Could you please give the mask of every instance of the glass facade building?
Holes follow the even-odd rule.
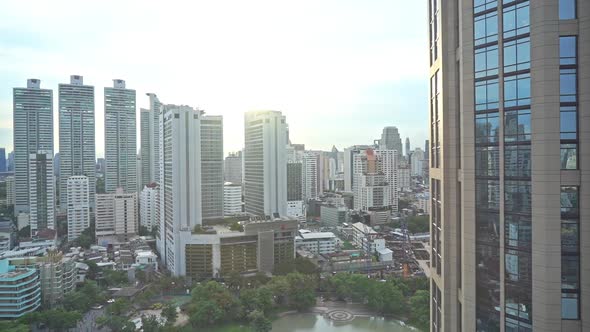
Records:
[[[590,285],[590,274],[583,266],[590,257],[590,233],[580,221],[590,216],[590,165],[582,163],[590,156],[590,134],[581,124],[590,120],[590,79],[582,74],[590,69],[590,2],[577,0],[457,0],[451,1],[429,0],[430,49],[430,167],[432,200],[431,227],[431,331],[590,331],[590,321],[580,313],[590,312],[590,290],[583,285]]]

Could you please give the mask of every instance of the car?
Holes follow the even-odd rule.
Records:
[[[96,305],[92,307],[92,309],[97,310],[99,310],[103,308],[103,305]]]
[[[108,301],[107,299],[107,303],[111,304],[115,302],[115,300],[113,299],[109,299]]]

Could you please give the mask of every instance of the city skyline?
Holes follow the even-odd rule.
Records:
[[[335,142],[340,150],[347,146],[363,143],[370,144],[385,125],[400,127],[402,137],[410,137],[412,141],[423,142],[427,137],[427,72],[424,68],[427,58],[423,51],[427,34],[423,25],[410,32],[403,29],[404,23],[414,20],[425,20],[426,4],[400,4],[403,8],[381,1],[369,5],[301,4],[294,8],[259,2],[252,3],[248,18],[229,16],[245,30],[236,35],[223,26],[225,21],[213,22],[207,17],[194,27],[179,23],[159,32],[142,22],[121,19],[135,7],[127,4],[114,13],[113,20],[121,22],[113,28],[103,26],[99,18],[105,11],[92,5],[81,10],[74,16],[39,3],[38,9],[30,13],[17,4],[7,10],[11,15],[0,14],[0,60],[0,76],[0,145],[12,151],[12,115],[11,88],[25,86],[27,78],[39,78],[44,88],[54,90],[54,104],[57,105],[57,87],[72,75],[84,75],[84,83],[95,87],[96,129],[96,157],[104,157],[104,121],[103,88],[111,86],[112,79],[124,79],[129,88],[137,91],[137,124],[141,108],[149,108],[148,92],[156,93],[163,103],[190,105],[224,117],[224,152],[237,151],[243,147],[243,128],[241,119],[246,111],[272,109],[282,111],[290,120],[290,132],[292,141],[306,144],[308,148],[328,151]],[[223,9],[217,5],[198,5],[188,8],[142,8],[143,21],[165,23],[166,14],[178,14],[181,22],[185,13],[198,9],[200,13],[214,15]],[[135,46],[148,43],[124,45],[128,39],[161,43],[160,50],[153,54]],[[55,151],[59,151],[57,111],[54,107]],[[166,50],[171,43],[181,52],[193,55],[170,56]],[[201,24],[208,24],[210,33],[191,35]],[[329,10],[333,26],[325,27],[321,18]],[[93,36],[92,42],[76,40],[90,30]],[[304,14],[307,25],[293,23],[301,20]],[[263,31],[267,24],[273,25],[273,31]],[[107,49],[117,49],[117,55],[108,54]],[[419,116],[406,117],[410,110]],[[179,34],[170,40],[165,34],[174,35]],[[197,55],[193,51],[207,49]],[[351,23],[353,15],[359,22]],[[336,128],[352,128],[347,131]]]

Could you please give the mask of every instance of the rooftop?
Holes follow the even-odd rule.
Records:
[[[300,237],[305,240],[321,239],[332,238],[336,238],[335,234],[331,232],[311,232],[309,233],[302,233],[301,232]]]

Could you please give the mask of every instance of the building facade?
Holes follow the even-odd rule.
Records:
[[[153,228],[159,226],[159,203],[160,205],[159,198],[160,190],[159,185],[155,183],[152,183],[145,186],[144,187],[140,194],[140,225],[145,227],[150,233]]]
[[[230,182],[236,184],[242,184],[242,166],[243,162],[242,157],[242,150],[234,153],[230,153],[225,159],[224,164],[224,178],[225,182]]]
[[[150,105],[149,109],[141,109],[140,112],[140,136],[141,158],[141,188],[146,185],[154,182],[159,184],[159,132],[159,118],[162,104],[155,93],[147,93]]]
[[[123,188],[124,192],[131,193],[137,191],[137,149],[136,134],[137,130],[136,121],[136,91],[131,89],[127,89],[124,80],[114,79],[114,84],[112,88],[104,87],[105,117],[105,162],[106,166],[105,179],[105,191],[108,193],[113,193],[119,188]]]
[[[47,229],[55,230],[55,194],[53,166],[53,155],[48,151],[40,151],[29,155],[29,190],[30,216],[31,236],[35,236],[39,231]]]
[[[590,231],[580,223],[590,217],[590,164],[584,162],[589,154],[590,133],[585,125],[590,121],[590,80],[586,74],[590,66],[590,2],[577,0],[501,1],[429,1],[430,47],[430,98],[431,256],[431,331],[590,331],[590,320],[585,313],[590,312]]]
[[[14,155],[15,190],[15,207],[14,214],[17,215],[21,212],[28,213],[30,209],[29,192],[29,187],[30,183],[29,178],[29,160],[30,154],[40,151],[48,151],[53,156],[53,91],[49,89],[40,89],[41,80],[36,79],[27,79],[27,88],[13,88],[13,133]]]
[[[202,115],[201,120],[201,185],[202,219],[219,218],[223,216],[224,180],[224,173],[223,169],[224,165],[223,142],[223,116]]]
[[[229,216],[236,215],[242,213],[242,189],[241,185],[228,182],[224,183],[224,198],[223,202],[224,208],[224,216]]]
[[[96,194],[95,228],[97,243],[103,246],[113,243],[119,243],[127,241],[138,233],[138,214],[137,193],[125,193],[121,187],[115,193],[109,194]]]
[[[252,111],[245,114],[245,139],[244,162],[244,183],[245,211],[253,215],[274,217],[286,215],[287,203],[287,160],[286,156],[287,136],[287,128],[286,117],[277,111]]]
[[[83,84],[83,77],[78,75],[71,75],[69,84],[59,84],[59,148],[60,158],[59,162],[60,176],[59,190],[60,210],[64,213],[67,209],[68,181],[71,176],[85,176],[88,180],[89,198],[90,206],[94,205],[96,161],[95,148],[95,110],[94,87]]]
[[[182,232],[190,232],[198,225],[202,225],[201,204],[201,142],[201,111],[185,106],[165,105],[160,124],[160,216],[159,232],[157,243],[162,261],[168,269],[175,275],[181,275],[185,264],[181,259],[181,248],[180,237]]]
[[[0,261],[0,291],[4,294],[8,294],[11,296],[0,297],[0,318],[5,319],[15,319],[37,310],[41,305],[41,292],[40,281],[38,271],[34,268],[19,268],[9,265],[9,261],[6,259]]]
[[[388,150],[396,150],[399,156],[403,155],[403,148],[401,138],[397,127],[391,126],[384,128],[381,136],[381,140],[379,142],[379,149]]]
[[[299,231],[299,236],[296,237],[296,244],[297,248],[303,248],[308,251],[317,255],[331,254],[336,252],[336,237],[334,233],[330,232],[303,232]]]
[[[68,233],[68,241],[72,241],[79,237],[84,230],[90,226],[90,197],[89,178],[85,176],[72,176],[68,179],[66,188],[67,192],[66,198]]]

